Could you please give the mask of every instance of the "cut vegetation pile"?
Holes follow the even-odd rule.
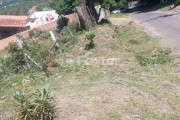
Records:
[[[107,120],[131,119],[136,120],[180,120],[180,96],[179,92],[180,86],[180,80],[179,73],[180,61],[176,54],[176,51],[161,46],[156,38],[152,38],[135,25],[131,23],[123,26],[103,25],[99,26],[95,29],[91,30],[89,34],[94,30],[92,40],[89,41],[83,31],[78,33],[74,32],[75,37],[71,38],[66,29],[55,35],[59,38],[58,42],[64,54],[60,56],[56,50],[52,50],[51,52],[54,57],[50,56],[54,61],[50,68],[49,77],[39,70],[30,70],[26,72],[20,72],[16,74],[7,74],[1,77],[0,84],[2,85],[0,91],[0,96],[5,96],[6,98],[0,101],[0,115],[1,119],[10,119],[14,120],[15,117],[13,112],[14,110],[13,96],[16,91],[23,89],[27,91],[28,95],[33,95],[35,90],[44,87],[48,84],[51,90],[51,94],[54,98],[57,110],[58,120],[62,119],[71,120],[73,119],[84,120],[88,119]],[[45,38],[41,37],[42,39],[36,41],[35,46],[40,44],[44,46],[43,48],[49,48],[53,43],[50,38]],[[41,46],[36,48],[37,53],[33,52],[34,46],[32,50],[29,46],[29,53],[33,53],[32,56],[38,55],[42,55],[40,50]],[[89,43],[93,41],[94,47],[90,49],[86,49],[86,47]],[[23,81],[29,81],[32,87],[27,86]],[[34,57],[35,60],[39,63],[44,61],[39,60]],[[18,84],[13,88],[11,87],[14,83]]]

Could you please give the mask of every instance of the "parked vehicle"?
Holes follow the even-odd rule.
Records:
[[[127,9],[123,8],[118,8],[114,10],[110,13],[116,14],[117,13],[122,13]]]

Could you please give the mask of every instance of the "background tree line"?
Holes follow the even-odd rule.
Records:
[[[33,6],[37,6],[47,2],[49,0],[5,0],[3,4],[1,5],[0,6],[0,14],[3,15],[27,15],[28,10]]]
[[[79,5],[79,0],[52,0],[50,4],[50,6],[56,10],[59,14],[66,14],[73,13],[75,9],[75,7]],[[127,7],[128,3],[128,0],[85,0],[87,7],[88,5],[93,3],[93,5],[100,5],[98,4],[102,5],[103,8],[111,9],[117,7]]]
[[[159,3],[163,3],[162,4],[171,2],[172,3],[176,6],[180,4],[180,0],[138,0],[143,3],[147,3],[148,6],[152,6]]]

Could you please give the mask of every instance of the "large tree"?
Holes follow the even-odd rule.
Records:
[[[78,4],[77,11],[79,18],[81,26],[83,29],[88,29],[96,25],[96,22],[98,18],[98,15],[94,7],[94,0],[86,0],[88,1],[82,0],[78,0]]]
[[[77,12],[80,19],[81,26],[85,29],[89,29],[91,27],[95,26],[97,24],[98,18],[98,14],[95,9],[95,4],[100,4],[103,8],[110,9],[111,7],[126,6],[127,4],[127,0],[78,0],[79,6],[77,8]]]
[[[72,13],[75,9],[76,8],[80,21],[81,25],[81,27],[85,29],[89,29],[91,27],[96,25],[97,23],[98,18],[98,14],[95,9],[95,4],[99,4],[102,5],[103,8],[110,9],[111,7],[122,6],[127,5],[127,0],[51,0],[53,1],[52,4],[56,10],[59,14],[67,14]]]

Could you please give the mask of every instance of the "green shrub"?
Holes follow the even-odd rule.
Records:
[[[180,0],[174,0],[174,5],[176,6],[180,4]]]
[[[47,46],[43,44],[41,44],[37,42],[32,42],[28,44],[25,45],[27,46],[24,46],[24,48],[30,57],[35,61],[41,66],[43,71],[46,72],[47,72],[48,67],[51,67],[51,64],[54,64],[55,60],[58,56],[60,54],[55,53],[57,52],[51,51],[49,50],[49,46]],[[28,60],[29,65],[30,63],[31,69],[30,67],[29,72],[34,72],[41,71],[41,69],[35,65],[30,61]]]
[[[171,50],[167,49],[157,48],[151,51],[145,52],[140,52],[135,54],[135,56],[141,66],[145,66],[150,65],[159,64],[163,65],[172,61],[173,58],[172,57],[170,54],[171,54]]]
[[[81,28],[79,23],[77,22],[73,23],[72,23],[69,25],[68,26],[72,33],[75,35],[79,33],[82,33],[83,31],[83,29]]]
[[[64,27],[68,25],[68,19],[66,17],[62,16],[60,16],[57,21],[58,26],[57,27],[57,28],[60,32]]]
[[[30,30],[29,33],[29,37],[32,38],[35,34],[33,30]]]
[[[26,62],[25,61],[25,60],[22,49],[19,49],[17,45],[18,44],[10,44],[8,48],[7,48],[9,56],[6,58],[5,59],[1,59],[2,66],[1,66],[3,74],[10,73],[19,73],[23,71],[23,68]]]
[[[86,32],[85,35],[88,40],[92,41],[94,38],[96,34],[95,35],[95,31],[88,31],[90,32]]]
[[[45,31],[41,33],[43,34],[40,35],[40,39],[49,39],[50,38],[50,34],[49,31]]]
[[[53,104],[52,103],[53,98],[51,97],[49,91],[47,89],[43,88],[44,89],[38,90],[30,97],[27,96],[23,90],[15,93],[14,98],[15,107],[17,118],[17,119],[24,120],[53,120],[55,117],[55,105]]]
[[[71,37],[73,38],[67,38],[62,41],[64,43],[61,44],[61,48],[64,53],[71,53],[72,51],[72,49],[74,46],[78,41],[79,40],[75,37]]]
[[[88,31],[90,32],[86,32],[85,35],[88,40],[90,40],[90,43],[86,45],[85,50],[89,50],[95,47],[94,41],[93,40],[96,34],[95,35],[95,31]]]
[[[19,73],[32,72],[36,72],[41,71],[41,69],[35,65],[32,61],[26,58],[25,60],[24,52],[25,53],[27,53],[31,58],[32,59],[41,66],[43,67],[46,63],[46,66],[49,66],[50,64],[54,64],[55,58],[56,60],[57,53],[49,50],[49,46],[44,45],[37,42],[31,42],[33,41],[26,43],[23,44],[23,49],[19,49],[17,45],[17,44],[14,43],[9,45],[9,46],[7,49],[9,56],[8,57],[4,59],[0,59],[2,64],[0,74],[4,74],[3,75],[11,73]],[[30,65],[30,69],[27,65],[27,64]]]

